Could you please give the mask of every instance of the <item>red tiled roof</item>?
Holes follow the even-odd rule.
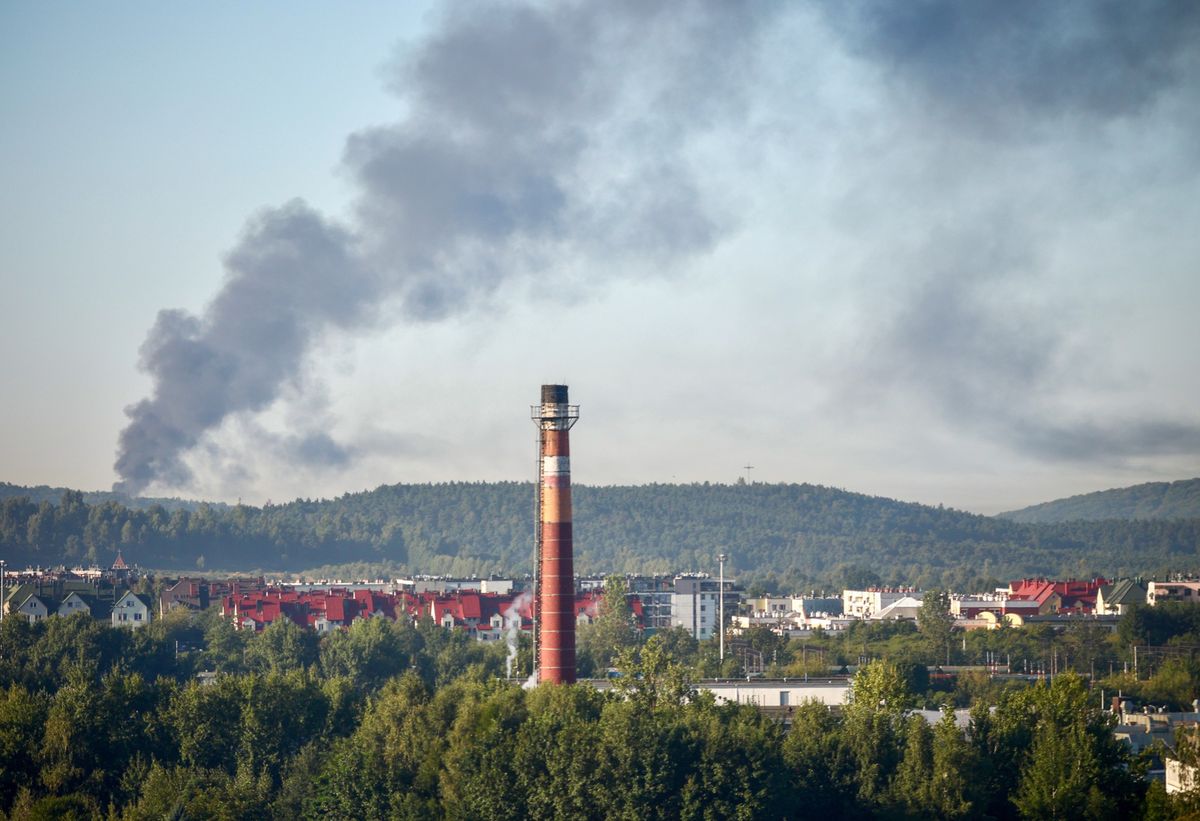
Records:
[[[481,616],[480,595],[471,593],[473,594],[464,594],[459,601],[459,611],[464,620],[474,619],[479,620]]]
[[[466,626],[479,621],[486,627],[496,614],[503,616],[515,603],[524,628],[529,626],[531,615],[531,599],[526,595],[481,594],[472,592],[441,595],[435,593],[411,594],[387,594],[371,590],[297,591],[293,589],[272,589],[268,588],[232,593],[221,598],[224,613],[231,616],[236,612],[241,616],[254,620],[258,627],[284,614],[301,626],[310,626],[322,613],[331,623],[347,625],[357,617],[381,614],[390,619],[427,613],[440,623],[448,612],[457,626]]]
[[[345,603],[343,599],[336,597],[328,597],[325,602],[325,612],[326,618],[331,622],[342,623],[346,622]]]
[[[1021,601],[1035,601],[1041,606],[1056,592],[1061,598],[1061,610],[1071,610],[1086,611],[1094,609],[1099,588],[1109,583],[1106,579],[1100,577],[1090,580],[1073,580],[1059,581],[1043,579],[1024,579],[1012,582],[1010,586],[1013,592],[1010,600]]]
[[[576,616],[586,612],[589,617],[594,618],[603,611],[603,592],[598,590],[576,596]],[[632,596],[626,600],[639,628],[643,626],[644,609],[640,597]]]
[[[380,612],[388,618],[395,619],[397,605],[403,605],[403,598],[382,594],[372,590],[355,590],[353,596],[354,600],[362,613],[370,615]]]

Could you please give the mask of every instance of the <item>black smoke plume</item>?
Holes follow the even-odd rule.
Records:
[[[140,367],[153,378],[153,395],[126,409],[130,421],[119,437],[116,489],[135,495],[151,484],[183,488],[191,478],[185,455],[231,415],[265,411],[303,372],[307,354],[324,331],[376,322],[378,305],[398,302],[409,319],[432,321],[469,308],[475,300],[516,275],[537,275],[554,255],[618,253],[650,261],[675,259],[709,249],[727,226],[698,190],[684,151],[690,138],[738,102],[743,63],[752,58],[759,14],[734,4],[698,2],[655,4],[629,1],[607,3],[451,4],[439,29],[395,65],[391,86],[407,107],[403,121],[351,135],[343,159],[360,187],[354,224],[338,227],[298,200],[257,216],[226,260],[228,280],[199,317],[180,310],[162,310],[141,349]],[[296,458],[343,462],[349,451],[326,436],[291,449]]]

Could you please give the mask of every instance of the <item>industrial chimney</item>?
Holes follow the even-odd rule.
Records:
[[[569,445],[569,431],[578,418],[578,405],[568,405],[568,388],[564,385],[542,385],[541,404],[531,407],[531,416],[538,428],[538,471],[535,537],[534,653],[538,682],[574,683],[576,679],[576,657],[572,520]]]

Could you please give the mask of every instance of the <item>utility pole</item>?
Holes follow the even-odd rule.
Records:
[[[719,642],[719,657],[722,664],[725,656],[724,641],[724,565],[727,558],[726,554],[722,553],[718,555],[719,567],[719,624],[718,628],[720,637]]]
[[[5,571],[6,563],[4,560],[0,560],[0,621],[3,621],[5,614],[6,607],[5,586]]]

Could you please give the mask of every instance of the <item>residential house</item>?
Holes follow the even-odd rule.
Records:
[[[1135,580],[1125,579],[1101,587],[1097,594],[1096,607],[1096,613],[1104,615],[1124,615],[1133,605],[1146,605],[1148,598],[1148,592],[1147,588]]]
[[[26,618],[29,622],[34,623],[44,620],[57,610],[57,600],[43,594],[30,593],[25,596],[16,607],[11,608],[10,613]]]
[[[94,596],[72,590],[62,601],[57,610],[57,616],[68,617],[77,613],[85,613],[94,618],[103,619],[109,611],[100,600]]]
[[[407,609],[406,604],[408,599],[404,594],[394,595],[384,594],[374,590],[364,589],[357,589],[353,591],[353,599],[358,604],[361,615],[373,618],[383,617],[392,620],[397,620],[402,612]]]
[[[282,616],[302,627],[311,627],[321,633],[350,627],[355,620],[367,618],[404,619],[414,622],[426,616],[447,629],[463,630],[480,641],[493,641],[502,638],[514,620],[520,630],[532,629],[531,597],[525,594],[492,594],[461,590],[445,594],[431,591],[388,593],[366,588],[299,589],[291,586],[284,588],[267,588],[224,597],[221,601],[222,615],[230,619],[238,629],[261,631]],[[577,624],[588,624],[599,614],[604,594],[596,590],[576,596],[575,609]],[[629,604],[638,629],[643,629],[643,609],[637,597],[630,597]]]
[[[123,627],[131,629],[138,629],[149,623],[152,613],[152,606],[148,597],[128,591],[114,605],[111,614],[111,624],[115,627]]]
[[[164,589],[160,596],[159,607],[160,617],[176,607],[184,607],[190,610],[200,610],[205,609],[209,606],[210,596],[210,587],[208,582],[201,578],[185,578],[180,579],[172,585]]]

